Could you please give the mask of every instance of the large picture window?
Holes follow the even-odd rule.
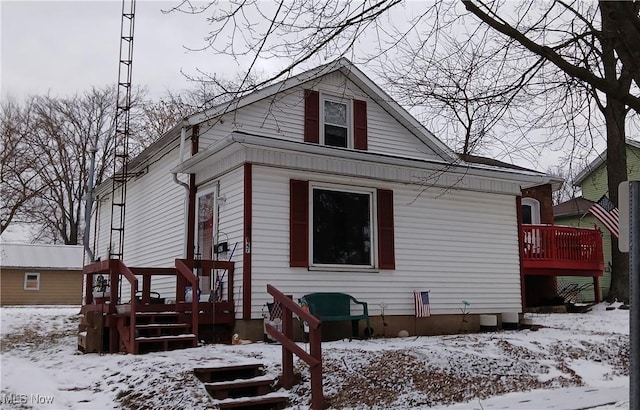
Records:
[[[290,267],[315,267],[319,269],[375,269],[388,270],[395,269],[394,208],[393,191],[387,189],[357,188],[291,179],[290,184]]]
[[[350,191],[321,187],[313,187],[312,192],[311,211],[312,215],[311,219],[312,264],[317,265],[345,265],[373,267],[373,253],[372,249],[373,235],[373,192]]]

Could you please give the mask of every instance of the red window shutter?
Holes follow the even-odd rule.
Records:
[[[290,180],[290,267],[308,267],[308,239],[309,237],[308,230],[309,208],[308,181],[294,180]]]
[[[304,142],[319,143],[319,131],[320,127],[319,114],[320,111],[319,106],[319,94],[317,91],[309,90],[305,90],[305,105]]]
[[[378,239],[379,269],[395,269],[394,231],[393,193],[393,191],[389,190],[377,189]]]
[[[366,101],[358,100],[353,100],[354,118],[354,148],[360,150],[367,150],[368,146],[367,139],[367,108]]]

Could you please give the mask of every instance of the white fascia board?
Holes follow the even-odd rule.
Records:
[[[197,154],[171,170],[172,173],[188,173],[192,174],[202,171],[214,161],[224,157],[218,154],[222,153],[226,155],[231,152],[228,148],[234,145],[257,148],[263,150],[276,150],[293,154],[310,154],[328,158],[363,162],[381,165],[409,168],[424,171],[436,171],[518,183],[523,187],[540,185],[552,182],[552,178],[547,175],[532,171],[514,170],[479,164],[472,164],[460,162],[456,163],[437,160],[428,160],[407,158],[332,147],[328,147],[316,144],[290,141],[239,133],[233,133],[203,152]]]

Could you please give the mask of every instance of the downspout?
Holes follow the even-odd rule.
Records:
[[[186,202],[188,205],[190,190],[189,184],[186,183],[179,180],[177,172],[172,172],[173,181],[177,184],[185,188],[185,204]],[[180,146],[178,159],[177,163],[180,164],[183,159],[184,146],[184,142],[186,134],[186,129],[184,125],[181,129],[180,140]],[[187,251],[186,246],[183,250],[183,257],[186,257]]]
[[[178,164],[182,162],[184,149],[184,142],[186,134],[186,130],[184,126],[181,128],[180,145],[178,161]],[[183,182],[178,179],[177,173],[172,173],[174,182],[179,185],[180,185],[185,188],[187,193],[187,197],[188,197],[189,191],[189,185]]]

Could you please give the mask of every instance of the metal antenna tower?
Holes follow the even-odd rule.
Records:
[[[115,125],[114,170],[112,181],[111,204],[111,220],[109,254],[109,258],[123,259],[125,218],[126,188],[128,176],[130,121],[131,98],[132,90],[131,83],[132,69],[135,4],[136,0],[122,0],[122,7],[121,32],[120,41],[117,98]]]

